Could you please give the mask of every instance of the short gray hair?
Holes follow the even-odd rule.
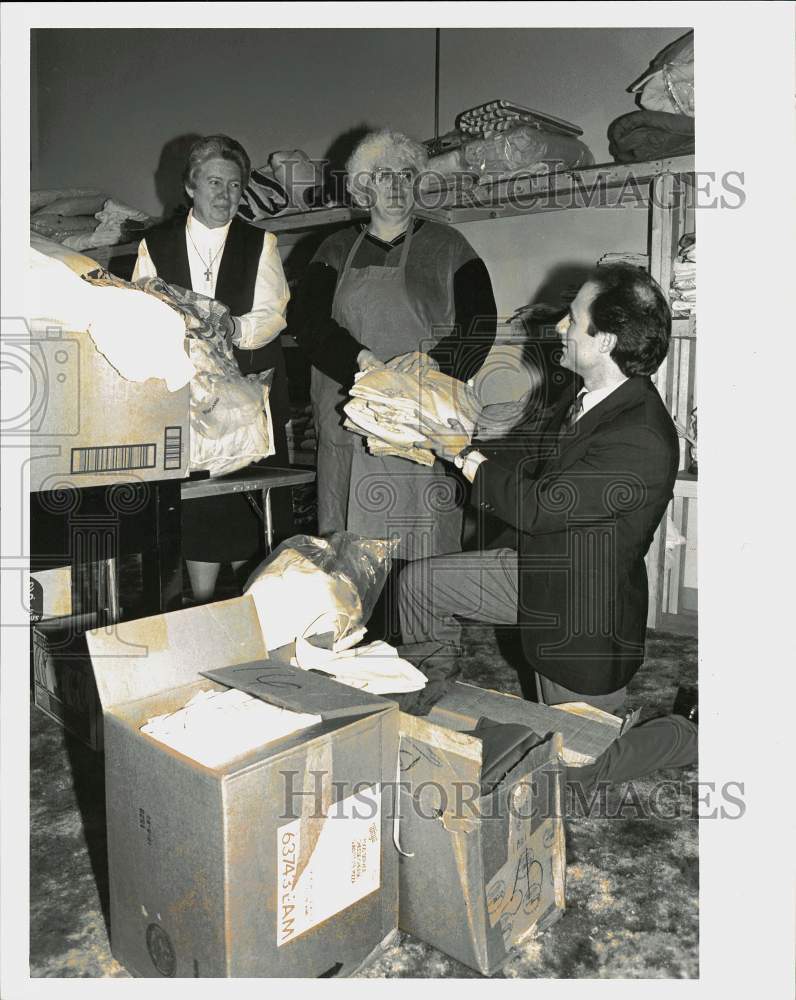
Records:
[[[231,137],[221,134],[204,137],[196,141],[190,149],[187,163],[183,176],[184,185],[195,189],[197,172],[203,163],[211,159],[219,158],[236,162],[240,171],[242,188],[246,187],[249,181],[251,170],[251,160],[242,145]]]
[[[400,162],[414,167],[419,173],[426,168],[428,160],[427,151],[422,144],[402,133],[385,128],[367,134],[356,146],[346,164],[349,188],[355,196],[360,189],[362,176],[371,173],[377,163],[386,159],[396,159]]]

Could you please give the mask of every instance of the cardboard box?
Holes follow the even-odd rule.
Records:
[[[95,346],[87,332],[66,332],[59,327],[40,328],[36,323],[28,339],[4,340],[4,349],[24,355],[19,361],[31,370],[32,403],[20,432],[30,435],[30,490],[34,492],[72,487],[102,486],[130,482],[183,478],[188,475],[189,450],[189,386],[170,392],[162,378],[133,383],[121,377]]]
[[[33,698],[36,706],[93,750],[100,751],[103,745],[102,714],[87,645],[85,631],[97,625],[96,614],[73,615],[41,621],[32,627],[31,648],[33,667]]]
[[[33,623],[69,616],[73,613],[72,600],[72,570],[70,565],[30,573],[29,594],[29,608]]]
[[[529,752],[507,773],[492,793],[481,797],[482,740],[445,727],[435,710],[425,719],[401,714],[400,777],[403,784],[400,813],[400,928],[488,976],[498,970],[518,943],[532,931],[542,931],[560,917],[564,907],[565,849],[561,803],[560,735],[555,734]],[[466,720],[461,712],[462,729],[475,729],[480,713]],[[490,718],[501,722],[500,711],[492,711]]]
[[[363,962],[398,925],[398,869],[388,808],[382,807],[383,784],[394,779],[398,737],[398,710],[394,704],[267,658],[253,600],[247,597],[116,625],[113,633],[97,630],[87,636],[104,715],[111,938],[112,953],[133,975],[148,977],[311,977],[347,974]],[[204,767],[139,731],[152,716],[177,710],[198,690],[224,690],[223,685],[199,675],[232,666],[235,683],[284,708],[320,713],[324,721],[215,768]]]
[[[466,731],[472,728],[472,720],[483,716],[498,721],[525,725],[541,735],[558,731],[562,737],[562,760],[569,766],[578,766],[590,763],[639,720],[640,709],[621,719],[586,703],[570,703],[565,706],[552,707],[528,701],[518,696],[504,694],[462,682],[456,682],[434,708],[430,716],[441,724],[458,731]]]

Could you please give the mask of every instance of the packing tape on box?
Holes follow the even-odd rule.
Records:
[[[300,822],[301,826],[300,847],[294,877],[294,886],[298,884],[300,878],[309,863],[333,804],[332,798],[333,751],[331,737],[328,736],[314,741],[307,747],[303,774],[312,780],[313,795],[301,795]],[[320,802],[317,795],[319,774],[320,776]]]
[[[463,779],[446,755],[452,753],[464,758],[480,769],[482,762],[482,743],[479,739],[428,722],[424,719],[401,713],[401,735],[399,745],[399,772],[406,774],[422,758],[433,768],[440,785],[455,788]],[[476,829],[478,817],[466,818],[455,815],[459,804],[456,796],[447,795],[447,808],[440,811],[439,820],[451,836],[451,843],[465,907],[467,930],[473,950],[481,964],[487,966],[487,954],[485,938],[475,923],[483,912],[470,892],[471,874],[468,861],[469,851],[468,835]],[[399,794],[403,794],[403,786],[399,784]],[[406,856],[406,852],[396,843],[399,850]]]

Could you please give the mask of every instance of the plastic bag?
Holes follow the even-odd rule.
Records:
[[[297,638],[332,632],[335,642],[355,631],[367,623],[389,573],[397,540],[366,539],[349,532],[335,532],[326,539],[299,534],[286,540],[253,572],[244,589],[254,599],[267,649],[274,649],[292,642]]]
[[[695,112],[694,95],[694,37],[692,31],[669,44],[655,56],[647,70],[627,89],[633,93],[637,93],[639,105],[644,109],[694,117]]]
[[[195,470],[208,470],[212,476],[229,474],[275,453],[269,399],[270,387],[274,372],[268,371],[231,380],[223,376],[200,372],[191,380],[190,413],[190,469]]]
[[[592,154],[585,144],[575,137],[550,133],[528,126],[522,126],[512,130],[467,143],[463,148],[463,156],[467,165],[482,175],[511,173],[517,171],[532,173],[547,173],[562,169],[578,169],[592,165],[594,161]]]

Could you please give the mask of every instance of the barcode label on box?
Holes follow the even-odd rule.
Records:
[[[78,448],[73,448],[71,452],[71,474],[78,474],[114,472],[152,468],[156,468],[157,447],[155,443],[146,444]]]
[[[306,822],[299,819],[277,828],[277,947],[295,940],[315,926],[380,888],[381,830],[381,811],[380,788],[378,784],[366,788],[330,807],[314,848],[302,871],[302,835],[307,833]]]
[[[182,428],[179,426],[169,426],[165,428],[164,443],[164,469],[168,470],[173,469],[179,469],[182,464]]]

